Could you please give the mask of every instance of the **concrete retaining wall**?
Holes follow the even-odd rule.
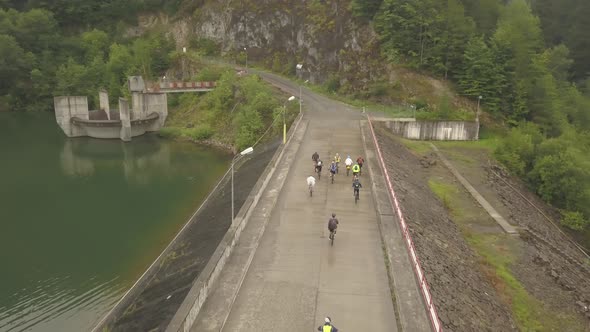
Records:
[[[287,143],[283,145],[277,150],[248,196],[234,220],[234,224],[230,227],[206,266],[197,279],[177,312],[166,329],[166,332],[189,332],[218,277],[223,269],[240,237],[242,231],[245,227],[252,212],[256,206],[264,190],[271,179],[279,162],[281,161],[286,146],[288,146],[303,117],[303,113],[300,113],[289,130]]]
[[[88,101],[86,96],[63,96],[59,97],[55,97],[54,102],[55,114],[57,123],[68,137],[78,137],[86,135],[84,129],[74,125],[70,122],[72,117],[76,117],[81,119],[88,120],[89,118]]]
[[[410,120],[410,121],[398,119],[399,120],[385,120],[386,126],[395,134],[408,139],[421,140],[477,140],[477,133],[478,123],[469,121],[418,121]]]

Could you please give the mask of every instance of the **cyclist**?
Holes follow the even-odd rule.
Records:
[[[347,171],[347,177],[349,173],[350,168],[351,169],[353,161],[352,160],[349,155],[348,155],[345,161],[345,163]]]
[[[359,194],[360,188],[362,188],[362,185],[359,180],[357,176],[353,181],[352,185],[353,189],[353,196],[355,196]]]
[[[313,156],[312,154],[312,160],[317,163],[317,162],[319,159],[319,154],[317,152],[314,152]]]
[[[331,177],[334,177],[337,172],[337,166],[335,162],[333,160],[330,166],[329,170],[331,174]]]
[[[318,331],[325,332],[338,332],[338,330],[336,327],[331,324],[331,318],[326,316],[324,325],[322,325],[318,327]]]
[[[359,173],[360,176],[362,173],[362,168],[364,161],[365,160],[361,157],[363,156],[359,156],[356,161],[360,168]]]
[[[314,168],[314,171],[317,164],[318,159],[319,161],[319,154],[317,152],[313,152],[315,153],[312,155],[312,159]]]
[[[315,179],[311,174],[307,179],[307,183],[311,194],[315,185],[316,180]]]
[[[316,173],[320,174],[322,169],[322,161],[319,159],[318,158],[315,168]]]
[[[336,164],[336,173],[338,173],[339,165],[340,161],[341,163],[341,158],[339,154],[340,153],[336,153],[334,157],[334,161]]]
[[[336,232],[339,222],[337,218],[336,220],[336,216],[335,213],[332,213],[332,218],[329,219],[328,224],[328,229],[330,232],[330,234],[329,239],[331,240],[333,236]]]
[[[357,164],[355,164],[352,168],[353,177],[358,177],[358,176],[360,173],[360,166],[357,162]]]

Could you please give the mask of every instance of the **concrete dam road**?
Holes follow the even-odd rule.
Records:
[[[351,183],[352,177],[347,177],[343,163],[348,154],[354,160],[360,155],[365,156],[360,127],[361,114],[357,111],[348,110],[345,105],[305,91],[303,98],[306,112],[307,130],[303,132],[300,147],[293,150],[294,158],[286,171],[287,175],[274,207],[268,214],[269,220],[244,278],[238,282],[240,271],[232,270],[232,262],[243,262],[247,257],[240,255],[241,247],[252,246],[239,242],[236,249],[236,257],[232,257],[198,316],[191,331],[266,331],[270,330],[295,331],[313,331],[324,322],[324,316],[330,316],[340,331],[398,331],[384,258],[369,174],[365,172],[361,177],[362,185],[359,202],[355,205]],[[311,156],[316,150],[324,164],[321,180],[317,181],[313,197],[309,196],[305,179],[310,175],[318,176],[313,172]],[[342,156],[340,172],[331,185],[327,166],[336,152]],[[331,213],[335,213],[340,222],[334,245],[330,246],[327,225]],[[299,88],[282,83],[285,90],[297,95]],[[228,299],[234,295],[235,299],[228,305]],[[238,295],[227,291],[233,287]],[[266,190],[273,191],[272,182]]]

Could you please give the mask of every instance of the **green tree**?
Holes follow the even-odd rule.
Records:
[[[468,42],[464,53],[463,68],[461,72],[458,76],[458,87],[463,94],[476,98],[483,96],[482,103],[490,111],[495,112],[499,112],[501,106],[500,102],[505,78],[502,73],[501,68],[495,60],[494,54],[484,41],[482,37],[474,37]]]
[[[104,31],[93,29],[93,30],[82,33],[81,39],[85,50],[85,58],[91,61],[97,57],[103,60],[105,60],[107,54],[108,54],[110,42],[109,41],[109,36]]]
[[[368,20],[372,19],[378,11],[380,7],[383,0],[351,0],[351,11],[354,16]]]

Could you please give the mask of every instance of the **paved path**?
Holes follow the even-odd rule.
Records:
[[[398,331],[383,253],[374,202],[371,194],[368,173],[360,177],[366,190],[361,190],[360,201],[355,205],[352,193],[351,178],[342,173],[337,175],[334,185],[330,183],[326,167],[312,197],[309,197],[305,180],[312,172],[311,156],[316,150],[325,164],[337,151],[344,159],[348,153],[354,158],[364,154],[360,128],[361,115],[343,105],[314,94],[304,93],[304,103],[309,111],[304,118],[307,127],[303,126],[299,148],[293,151],[286,168],[284,182],[269,186],[269,191],[280,190],[272,212],[268,212],[268,222],[259,242],[254,243],[255,236],[241,238],[237,246],[236,255],[230,258],[229,267],[221,273],[219,283],[201,310],[192,331],[268,331],[272,330],[293,331],[314,331],[326,315],[331,316],[336,326],[343,331]],[[334,246],[329,247],[327,221],[333,211],[341,222]],[[255,234],[253,223],[246,226],[245,233]],[[248,249],[257,248],[249,265]],[[295,94],[299,92],[295,89],[284,87]]]

